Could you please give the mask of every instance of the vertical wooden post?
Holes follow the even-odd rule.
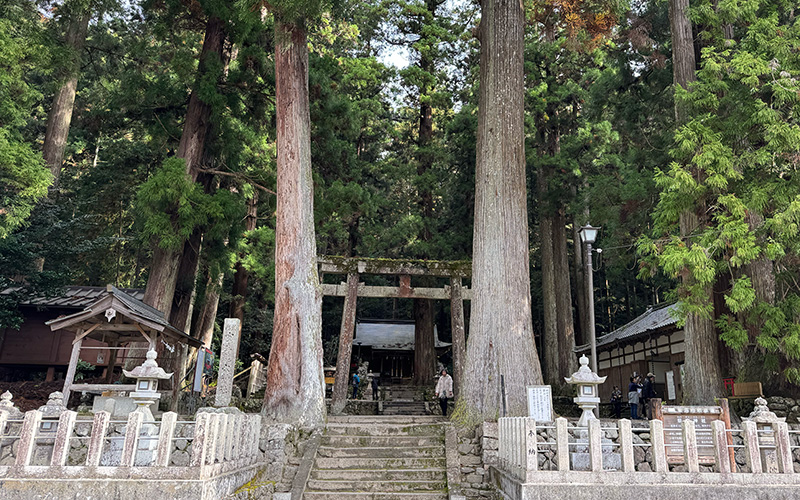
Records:
[[[450,277],[451,309],[451,321],[453,360],[454,394],[454,398],[458,399],[463,381],[463,374],[466,352],[465,329],[462,289],[462,279],[459,277]]]
[[[118,350],[116,348],[119,344],[115,341],[110,341],[109,344],[110,350],[105,379],[105,383],[108,384],[112,383],[113,379],[113,375],[114,369],[116,365],[117,354]]]
[[[339,345],[337,361],[337,366],[332,397],[331,414],[337,414],[343,411],[346,403],[352,347],[354,328],[355,324],[359,277],[359,273],[349,273],[347,280],[348,291],[345,300],[339,339]]]
[[[722,398],[717,401],[721,408],[720,420],[724,423],[726,431],[728,456],[730,464],[730,471],[736,471],[735,450],[733,447],[733,436],[731,432],[731,422],[728,398]]]
[[[170,404],[170,412],[177,412],[178,410],[181,386],[186,375],[186,361],[188,353],[188,345],[179,343],[175,346],[178,351],[178,361],[176,367],[176,371],[173,375],[172,382],[172,400]]]
[[[82,335],[84,330],[79,328],[76,334],[76,339],[73,343],[72,350],[66,375],[64,385],[62,391],[64,399],[64,406],[68,405],[70,394],[70,389],[75,377],[79,355],[83,340]]]

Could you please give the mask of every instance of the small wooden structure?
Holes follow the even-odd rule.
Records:
[[[343,296],[345,300],[339,340],[339,349],[331,409],[335,414],[343,409],[346,399],[358,297],[428,299],[451,300],[452,344],[455,388],[456,394],[461,386],[465,356],[465,335],[463,301],[472,299],[472,290],[463,287],[462,278],[471,278],[471,261],[401,260],[318,256],[319,274],[336,274],[348,276],[345,284],[321,284],[322,295]],[[370,286],[358,282],[361,274],[395,275],[399,277],[399,286]],[[449,278],[451,284],[440,288],[411,287],[411,276]]]
[[[116,360],[117,351],[127,349],[128,344],[145,342],[149,343],[149,349],[156,349],[160,337],[166,341],[197,347],[203,346],[201,341],[187,335],[171,325],[166,321],[164,314],[123,292],[112,285],[108,285],[105,292],[94,302],[81,311],[45,322],[54,331],[62,329],[75,332],[75,338],[72,342],[72,350],[63,390],[65,404],[69,400],[70,390],[94,390],[98,391],[111,390],[135,391],[135,385],[105,384],[73,384],[80,352],[84,339],[90,338],[108,345],[110,352],[106,381],[110,382]],[[182,357],[184,350],[179,348]]]

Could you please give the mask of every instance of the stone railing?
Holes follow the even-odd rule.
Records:
[[[23,416],[0,411],[0,478],[24,477],[45,468],[52,474],[73,477],[107,476],[126,468],[136,469],[137,474],[147,476],[147,469],[181,468],[180,478],[208,478],[228,471],[253,465],[263,461],[264,457],[259,447],[261,415],[244,414],[232,408],[198,413],[195,421],[179,421],[177,413],[164,413],[160,421],[145,422],[143,413],[132,412],[125,421],[112,421],[109,412],[97,412],[91,420],[79,419],[75,411],[63,411],[57,416],[46,417],[40,410],[27,411]]]
[[[633,427],[630,420],[609,421],[590,420],[587,427],[574,427],[566,418],[557,418],[554,423],[541,424],[528,417],[499,418],[498,427],[499,446],[498,457],[498,468],[523,483],[535,481],[545,471],[584,471],[595,472],[720,473],[725,476],[734,473],[758,473],[793,474],[795,470],[794,458],[800,463],[800,430],[790,429],[786,422],[775,422],[768,428],[760,428],[754,421],[743,421],[739,429],[727,429],[722,421],[712,421],[710,430],[696,430],[694,421],[688,420],[682,422],[681,433],[682,457],[678,457],[678,466],[674,455],[667,456],[667,448],[676,449],[676,444],[666,444],[663,422],[659,420],[651,420],[648,426]],[[698,445],[698,435],[703,443]]]

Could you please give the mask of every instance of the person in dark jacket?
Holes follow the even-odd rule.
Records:
[[[622,393],[619,386],[614,385],[611,396],[611,400],[613,411],[614,418],[618,419],[622,418],[621,417]]]
[[[655,378],[653,373],[648,373],[643,384],[642,391],[642,398],[643,410],[642,414],[648,419],[652,419],[652,413],[650,409],[649,401],[657,397],[654,387]]]
[[[638,377],[630,377],[630,383],[628,389],[628,402],[630,407],[630,411],[631,419],[634,420],[639,419],[638,413],[639,397],[639,390]]]

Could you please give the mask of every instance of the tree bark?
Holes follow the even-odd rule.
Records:
[[[545,382],[554,387],[562,385],[559,375],[561,371],[559,364],[558,317],[557,302],[555,284],[555,261],[553,240],[554,236],[554,222],[547,205],[547,194],[549,179],[549,167],[544,166],[540,169],[537,182],[540,210],[539,230],[541,254],[543,325],[542,339],[543,355],[543,367]]]
[[[193,90],[190,96],[183,129],[176,156],[186,161],[186,172],[193,182],[199,174],[198,168],[201,162],[210,125],[211,106],[200,98],[197,88]],[[183,248],[171,249],[164,249],[159,246],[159,242],[154,242],[153,254],[147,283],[143,301],[170,316],[173,300]],[[209,65],[213,61],[222,59],[225,39],[224,22],[216,17],[210,17],[207,23],[205,37],[201,53],[196,82],[200,82],[210,70]]]
[[[219,273],[216,277],[208,276],[205,298],[197,315],[196,327],[193,331],[196,337],[202,341],[205,347],[210,348],[213,338],[215,328],[215,324],[220,298],[220,294],[224,278],[224,273]]]
[[[700,405],[713,403],[715,397],[722,395],[722,384],[716,331],[713,317],[707,318],[697,314],[689,314],[684,327],[685,337],[685,361],[684,376],[682,380],[683,392],[683,403],[689,405]],[[690,83],[696,81],[696,65],[691,22],[688,16],[689,0],[669,0],[670,23],[673,49],[673,68],[675,85],[688,89]],[[687,238],[705,226],[705,204],[700,201],[695,211],[685,211],[680,216],[680,233],[682,238]],[[686,108],[676,98],[675,107],[675,114],[678,125],[684,123],[688,117]],[[710,286],[703,293],[711,300],[714,287]],[[692,175],[696,177],[700,174],[693,170]],[[690,274],[683,279],[692,281]],[[692,243],[687,239],[687,245]]]
[[[56,192],[60,186],[60,176],[73,112],[81,61],[81,54],[86,38],[91,14],[87,5],[85,10],[70,13],[70,20],[66,30],[65,44],[70,52],[70,59],[66,67],[66,73],[64,81],[54,96],[52,106],[48,117],[43,146],[43,157],[53,176],[51,191]]]
[[[555,289],[556,293],[559,371],[558,386],[564,385],[564,378],[569,376],[577,370],[577,360],[574,353],[575,343],[575,336],[570,278],[569,259],[566,234],[566,218],[563,206],[554,218],[553,245],[553,252],[555,259]]]
[[[669,0],[669,12],[672,43],[673,74],[675,85],[687,89],[690,83],[696,81],[696,60],[695,56],[691,22],[689,18],[689,0]],[[682,124],[686,118],[686,111],[684,106],[675,101],[675,113],[677,124]]]
[[[578,327],[576,333],[576,343],[583,345],[589,342],[588,338],[589,318],[589,303],[586,291],[584,253],[584,247],[579,234],[581,223],[580,225],[574,217],[573,220],[573,257],[575,288],[578,322]]]
[[[527,415],[526,386],[542,383],[542,374],[534,343],[531,318],[523,113],[523,41],[525,20],[521,2],[511,0],[483,0],[479,36],[481,44],[480,81],[476,166],[476,196],[473,248],[473,299],[464,388],[458,407],[464,421],[474,423],[498,418],[505,398],[508,415]],[[505,394],[501,392],[501,376],[504,382]]]
[[[462,279],[459,277],[450,277],[451,295],[451,320],[453,363],[454,397],[458,398],[462,389],[464,374],[464,367],[466,355],[466,346],[464,316],[464,307],[462,295]]]
[[[356,316],[359,278],[359,273],[349,273],[347,279],[348,290],[343,309],[340,331],[336,371],[332,396],[331,413],[336,414],[343,413],[346,403],[352,353],[352,346]]]
[[[325,415],[321,328],[321,296],[316,261],[316,248],[313,209],[313,181],[311,171],[309,97],[308,90],[308,47],[305,27],[298,24],[287,24],[278,17],[275,22],[276,53],[275,57],[277,152],[276,271],[274,326],[267,373],[267,384],[262,413],[274,420],[302,426],[312,426],[323,422]]]
[[[423,386],[432,384],[435,378],[436,368],[436,360],[434,330],[434,321],[433,300],[414,300],[413,309],[415,324],[415,338],[414,369],[412,381],[413,384]]]
[[[242,323],[244,319],[244,309],[246,302],[249,277],[249,272],[243,265],[241,261],[242,254],[236,264],[231,293],[232,297],[229,308],[229,317],[239,319]],[[257,226],[258,192],[254,191],[253,196],[247,202],[247,214],[245,222],[245,232],[253,231]]]

